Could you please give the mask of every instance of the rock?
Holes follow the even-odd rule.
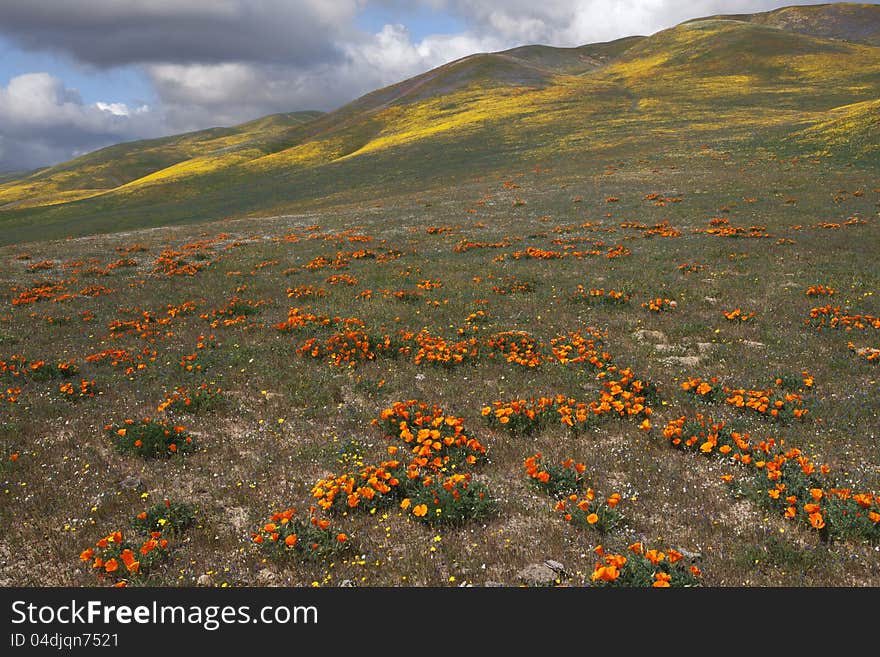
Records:
[[[633,332],[633,337],[639,342],[646,342],[648,341],[660,343],[667,343],[667,338],[663,332],[653,330],[641,329]]]
[[[231,507],[226,510],[226,516],[225,521],[233,530],[237,534],[246,534],[250,524],[247,510],[242,507]]]
[[[712,343],[700,342],[695,344],[700,354],[701,355],[705,355],[712,352],[716,348],[716,344]]]
[[[259,571],[257,575],[256,582],[258,586],[272,587],[278,585],[278,576],[275,572],[268,568],[266,568]]]
[[[198,577],[197,582],[197,586],[204,587],[213,587],[215,583],[211,575],[207,574],[203,574]]]
[[[661,362],[673,365],[679,365],[685,367],[694,367],[700,363],[702,357],[690,355],[692,356],[672,356],[661,359]]]
[[[676,346],[663,343],[653,344],[655,350],[662,353],[674,351]]]
[[[349,579],[345,579],[340,582],[339,587],[344,588],[352,588],[357,586],[357,585],[354,580]]]
[[[568,575],[563,564],[557,561],[553,560],[545,560],[544,565],[556,572],[559,575],[567,577]]]
[[[679,547],[678,550],[683,556],[687,560],[693,563],[698,561],[702,559],[702,554],[698,552],[692,552],[686,549]]]
[[[139,477],[132,475],[130,475],[121,480],[118,485],[119,485],[120,489],[130,491],[142,490],[144,487],[143,481]]]
[[[766,346],[765,344],[760,342],[748,340],[743,340],[742,343],[745,346],[752,348],[762,348]]]
[[[497,588],[506,586],[503,583],[491,580],[489,580],[484,583],[484,587],[491,588]]]
[[[564,577],[556,569],[550,566],[546,561],[542,563],[535,563],[528,566],[519,571],[516,576],[519,581],[528,586],[552,586],[558,583]]]

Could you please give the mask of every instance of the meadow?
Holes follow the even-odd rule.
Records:
[[[0,584],[29,586],[341,586],[875,586],[880,584],[880,439],[877,401],[880,336],[878,185],[875,167],[834,158],[774,156],[709,142],[694,151],[602,154],[562,167],[548,157],[455,181],[312,211],[9,245],[0,247]]]

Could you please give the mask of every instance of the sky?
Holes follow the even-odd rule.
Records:
[[[277,112],[309,110],[330,111],[370,91],[394,83],[466,55],[534,44],[571,47],[639,34],[646,36],[689,19],[716,14],[747,13],[812,2],[757,0],[437,0],[0,0],[0,171],[21,171],[55,164],[114,143],[235,124]]]

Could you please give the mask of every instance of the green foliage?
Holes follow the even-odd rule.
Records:
[[[153,532],[162,532],[167,535],[177,536],[192,525],[195,520],[195,504],[173,501],[167,499],[163,502],[156,504],[139,514],[132,522],[133,527],[145,534]]]
[[[115,446],[120,453],[137,455],[146,458],[168,458],[175,454],[182,454],[193,449],[193,440],[183,426],[176,426],[164,421],[158,421],[150,419],[145,419],[139,422],[135,421],[117,426],[108,425],[106,428],[113,441]]]
[[[330,521],[311,514],[307,519],[296,517],[296,510],[291,508],[285,511],[273,514],[267,523],[250,537],[263,553],[277,560],[292,557],[305,561],[319,561],[333,558],[351,549],[350,539],[345,533],[332,529]]]

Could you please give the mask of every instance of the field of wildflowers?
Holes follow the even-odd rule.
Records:
[[[570,586],[847,586],[880,584],[880,486],[878,408],[880,191],[872,172],[816,160],[736,157],[709,147],[699,161],[618,159],[580,176],[556,174],[548,166],[480,179],[466,187],[390,197],[385,202],[261,220],[238,220],[100,237],[16,245],[0,248],[0,582],[5,585],[400,586],[520,585],[523,568],[549,558],[564,564]]]

